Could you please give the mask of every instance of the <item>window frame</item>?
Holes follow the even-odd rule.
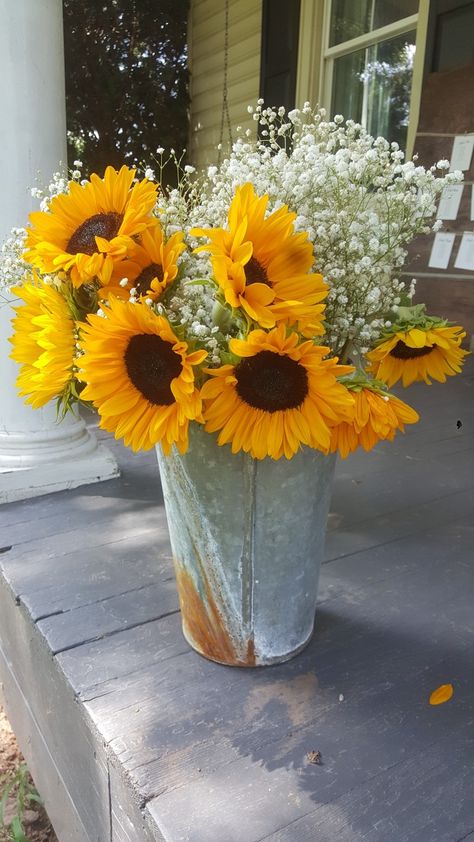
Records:
[[[333,0],[302,0],[301,5],[298,68],[296,95],[296,103],[300,106],[306,101],[318,104],[330,113],[331,104],[334,61],[340,57],[412,30],[416,30],[416,48],[412,80],[410,103],[410,115],[407,136],[406,153],[408,157],[412,155],[419,114],[424,62],[428,25],[430,0],[419,0],[418,12],[372,31],[329,47],[331,8]]]

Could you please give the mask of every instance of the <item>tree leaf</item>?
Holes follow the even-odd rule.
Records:
[[[429,701],[431,705],[437,705],[442,704],[446,702],[452,697],[454,690],[452,684],[445,684],[440,686],[435,690],[431,693]]]

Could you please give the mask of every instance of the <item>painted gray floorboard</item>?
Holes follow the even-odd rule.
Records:
[[[45,636],[53,653],[63,651],[78,645],[105,637],[122,630],[142,625],[165,615],[179,610],[176,588],[173,581],[169,580],[156,584],[149,584],[126,593],[76,608],[37,622],[38,627]]]
[[[121,500],[116,498],[100,496],[76,495],[74,507],[69,506],[70,510],[66,515],[61,510],[61,506],[57,507],[56,512],[46,513],[42,516],[34,516],[31,523],[4,523],[0,525],[1,541],[15,546],[16,556],[28,551],[28,544],[36,545],[40,539],[56,537],[56,543],[63,541],[63,547],[70,545],[71,537],[67,534],[79,531],[83,534],[94,521],[120,524],[120,533],[124,534],[129,528],[136,531],[138,525],[144,530],[156,527],[156,518],[159,513],[158,505],[162,505],[159,483],[157,481],[156,500],[141,503],[137,500]],[[140,505],[140,517],[137,521],[137,509]]]
[[[81,550],[63,555],[53,563],[44,558],[27,564],[9,563],[4,556],[0,556],[5,578],[31,612],[33,619],[96,602],[103,599],[120,595],[148,584],[156,584],[171,579],[173,573],[168,535],[158,533],[152,542],[143,535],[114,542],[101,548],[97,554]]]
[[[384,773],[375,777],[365,785],[358,786],[332,803],[321,806],[310,814],[258,842],[305,842],[311,838],[320,842],[404,842],[459,842],[470,837],[473,826],[472,801],[474,796],[472,778],[472,754],[474,750],[473,734],[458,734],[437,741],[424,753],[394,765]],[[446,754],[450,757],[449,776],[442,758]],[[440,798],[444,808],[441,813],[436,805]]]
[[[301,765],[306,750],[322,748],[328,763],[338,772],[339,784],[347,771],[354,778],[354,762],[346,742],[363,750],[372,737],[372,762],[379,763],[386,751],[390,758],[407,751],[418,740],[426,740],[433,724],[432,711],[426,704],[432,688],[450,678],[462,693],[459,703],[465,716],[472,718],[472,707],[465,709],[474,688],[462,687],[471,668],[472,610],[466,610],[461,618],[454,607],[461,589],[472,581],[470,575],[449,590],[450,569],[440,581],[441,590],[434,594],[425,586],[435,572],[432,566],[421,580],[405,576],[405,593],[399,585],[368,592],[378,608],[367,611],[367,597],[357,602],[339,599],[321,608],[313,644],[294,662],[265,672],[227,670],[221,674],[219,668],[191,654],[181,657],[176,676],[171,662],[127,678],[113,690],[113,683],[85,692],[84,698],[104,693],[86,704],[95,720],[100,721],[106,738],[147,796],[201,777],[199,770],[216,770],[238,759],[236,781],[249,754],[261,761],[263,755],[254,755],[257,749],[270,757],[292,755],[296,768]],[[394,595],[406,597],[403,614],[393,599]],[[398,635],[393,631],[394,620],[400,623]],[[414,641],[418,641],[418,653],[412,654]],[[313,738],[314,729],[319,735],[316,747]],[[339,692],[344,693],[344,704],[339,703]],[[436,629],[429,618],[437,616]],[[221,698],[230,700],[224,710]],[[363,740],[356,737],[363,727]],[[331,780],[332,794],[337,782]],[[424,599],[415,596],[424,591]],[[357,770],[358,781],[363,770]]]
[[[164,830],[174,842],[263,842],[357,842],[453,842],[474,826],[472,811],[472,753],[474,746],[472,739],[453,732],[448,738],[437,740],[422,751],[409,753],[406,760],[395,761],[384,771],[347,789],[343,796],[334,793],[334,801],[319,803],[318,776],[324,775],[323,767],[307,766],[291,778],[277,767],[268,776],[263,788],[256,779],[255,766],[250,763],[240,769],[241,778],[233,777],[231,767],[209,775],[196,785],[166,794],[148,804],[147,809],[152,816],[159,816]],[[313,811],[294,821],[290,820],[296,806],[305,800],[313,806]],[[450,751],[452,776],[448,779],[438,756],[445,751]],[[354,750],[364,750],[355,739]],[[232,802],[228,798],[228,792],[233,792]],[[276,829],[268,834],[269,825]]]
[[[8,565],[16,562],[36,564],[42,561],[49,561],[70,553],[76,550],[89,551],[99,556],[101,549],[117,541],[114,532],[115,523],[119,523],[119,535],[122,539],[131,538],[136,535],[145,544],[152,545],[153,535],[157,530],[166,528],[166,523],[163,517],[157,517],[155,524],[149,517],[146,526],[142,523],[136,511],[128,516],[124,516],[122,523],[120,515],[106,518],[93,523],[91,518],[87,526],[83,525],[69,532],[44,537],[41,541],[41,552],[39,556],[36,540],[14,545],[6,561]],[[110,523],[110,532],[104,533],[104,522]]]
[[[385,544],[416,533],[429,531],[433,525],[448,525],[460,517],[470,517],[474,509],[474,485],[470,489],[444,495],[427,503],[421,504],[415,507],[411,504],[405,506],[401,509],[354,523],[348,523],[345,517],[338,514],[334,506],[329,518],[329,527],[326,537],[325,563],[369,549],[375,546]]]

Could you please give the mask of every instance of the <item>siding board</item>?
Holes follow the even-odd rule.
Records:
[[[189,50],[191,58],[191,90],[190,151],[192,162],[198,166],[214,163],[218,156],[217,146],[219,142],[222,113],[225,58],[225,4],[220,0],[195,0],[192,5],[189,40]],[[255,129],[255,124],[247,112],[247,105],[255,103],[259,95],[262,0],[236,0],[229,5],[228,81],[228,103],[233,128],[238,124],[245,128]],[[228,135],[224,132],[223,145],[228,148]]]

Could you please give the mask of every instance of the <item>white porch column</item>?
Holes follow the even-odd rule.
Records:
[[[29,212],[38,206],[28,189],[35,186],[38,172],[45,183],[66,159],[66,133],[62,11],[62,0],[0,0],[0,186],[0,242],[4,240],[13,226],[24,227]],[[119,472],[112,454],[97,442],[82,420],[69,416],[57,425],[55,407],[50,405],[36,411],[25,405],[17,395],[15,384],[18,368],[9,358],[12,313],[11,298],[0,289],[0,503],[21,499],[111,478]]]

